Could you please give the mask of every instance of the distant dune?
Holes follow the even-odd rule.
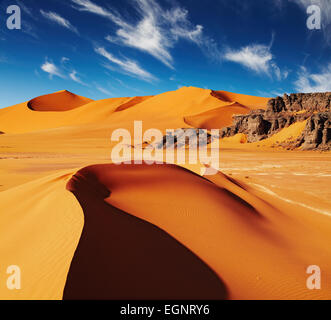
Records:
[[[190,116],[186,116],[184,119],[186,123],[193,127],[200,128],[208,129],[209,130],[226,127],[231,125],[233,121],[233,115],[238,114],[247,114],[251,109],[247,107],[236,102],[231,103],[231,104],[196,115]]]
[[[68,91],[64,90],[59,92],[38,97],[29,101],[27,105],[31,110],[38,111],[55,111],[53,112],[62,111],[66,111],[74,109],[82,106],[93,101],[94,100],[90,99],[76,95]]]
[[[251,109],[264,109],[267,105],[267,104],[270,99],[270,98],[257,97],[255,96],[240,94],[224,91],[212,91],[212,95],[217,98],[227,102],[236,102],[245,106]]]

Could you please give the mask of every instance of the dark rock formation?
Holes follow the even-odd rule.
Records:
[[[158,149],[172,148],[177,149],[188,147],[191,145],[193,147],[205,146],[211,143],[214,139],[219,137],[214,137],[204,129],[186,128],[178,129],[173,132],[169,132],[164,136],[162,140],[155,143],[156,144],[151,144],[144,142],[143,144],[146,148],[151,147]]]
[[[286,147],[293,148],[301,147],[305,150],[315,150],[313,149],[327,150],[331,150],[331,128],[330,124],[331,118],[331,112],[330,108],[331,98],[331,92],[326,93],[296,94],[287,95],[286,93],[283,97],[278,97],[269,101],[266,110],[255,110],[247,115],[238,115],[233,117],[234,121],[232,127],[223,128],[221,132],[221,137],[228,137],[240,133],[246,134],[249,143],[263,140],[288,127],[296,122],[308,120],[306,127],[299,139],[292,143],[288,143]]]
[[[297,145],[302,146],[302,150],[312,150],[316,149],[325,150],[331,150],[331,112],[328,113],[319,113],[315,114],[310,118],[308,119],[307,124],[304,131],[297,141]]]

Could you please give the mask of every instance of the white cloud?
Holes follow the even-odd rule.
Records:
[[[226,52],[225,57],[226,60],[238,63],[258,73],[264,73],[269,74],[270,64],[273,58],[273,57],[268,46],[260,45],[252,45],[244,47],[239,50],[234,50],[230,49]]]
[[[44,64],[41,67],[42,70],[50,75],[51,79],[54,75],[55,76],[62,78],[66,78],[65,77],[59,69],[55,64],[46,60]]]
[[[319,92],[331,92],[331,63],[329,63],[327,67],[322,69],[320,73],[309,73],[305,67],[301,67],[301,69],[298,75],[298,78],[295,83],[295,89],[299,91],[304,93]]]
[[[89,0],[72,0],[72,1],[76,6],[73,7],[80,11],[84,11],[96,14],[110,19],[115,21],[119,24],[123,22],[119,20],[118,21],[116,16],[108,10],[96,4]]]
[[[76,82],[84,86],[89,86],[81,80],[78,75],[78,72],[75,70],[73,70],[69,75],[70,79],[71,79]]]
[[[106,89],[102,87],[98,86],[95,88],[104,94],[110,96],[112,96],[112,93]]]
[[[87,11],[102,16],[111,20],[118,28],[115,35],[110,35],[106,37],[108,41],[127,46],[146,52],[162,62],[168,67],[173,68],[173,58],[170,51],[179,39],[185,39],[192,42],[209,51],[215,50],[215,45],[210,39],[204,38],[202,34],[203,28],[201,25],[193,25],[188,18],[188,11],[179,7],[174,7],[167,10],[163,9],[155,0],[135,0],[135,7],[138,13],[139,19],[138,23],[127,23],[128,19],[123,19],[120,15],[98,5],[89,0],[72,0],[78,10],[83,11]]]
[[[61,64],[64,64],[70,61],[70,59],[66,57],[62,57],[61,60]]]
[[[286,79],[288,75],[288,71],[282,71],[278,66],[274,60],[274,56],[271,52],[271,43],[269,46],[257,44],[253,44],[242,48],[238,50],[231,49],[227,49],[223,59],[240,64],[245,67],[259,74],[265,74],[269,76],[275,75],[277,80]]]
[[[156,80],[156,78],[151,74],[147,71],[141,68],[138,63],[132,60],[125,58],[124,60],[120,60],[120,59],[114,56],[103,48],[99,47],[100,48],[95,48],[95,52],[106,58],[107,60],[116,65],[120,67],[120,69],[126,73],[126,74],[140,78],[147,81]]]
[[[323,34],[327,44],[331,45],[331,5],[330,0],[290,0],[295,3],[303,9],[306,14],[307,8],[311,5],[317,5],[320,7],[321,11],[322,18],[321,21]]]
[[[75,33],[79,34],[78,33],[77,29],[66,19],[62,17],[58,14],[54,12],[46,12],[42,10],[40,10],[40,13],[47,19],[58,24],[59,25],[68,29]]]

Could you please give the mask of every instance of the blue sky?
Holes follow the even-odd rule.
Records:
[[[274,96],[294,92],[331,91],[331,0],[136,0],[19,0],[0,0],[0,107],[16,104],[40,95],[65,89],[93,99],[123,96],[152,95],[176,89],[182,86],[191,86],[263,96]],[[21,9],[22,30],[8,30],[6,26],[6,8],[16,3]],[[308,18],[307,7],[312,4],[318,5],[321,10],[321,30],[308,30],[306,23]]]

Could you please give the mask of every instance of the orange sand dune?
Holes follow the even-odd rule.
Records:
[[[116,166],[100,166],[80,170],[69,182],[68,187],[75,195],[82,207],[85,217],[85,223],[81,238],[69,271],[64,292],[64,299],[223,299],[227,298],[226,287],[213,271],[195,255],[164,231],[143,220],[137,218],[120,210],[104,201],[113,191],[103,185],[100,181],[100,176],[108,175],[109,171],[114,170]],[[138,168],[131,173],[142,174]],[[111,183],[118,184],[115,178]],[[147,197],[153,197],[152,193]],[[120,179],[125,178],[125,174]]]
[[[27,105],[31,110],[38,111],[66,111],[74,109],[82,106],[93,101],[94,100],[90,99],[76,95],[68,91],[64,90],[59,92],[38,97],[29,101]]]
[[[255,109],[265,109],[270,98],[265,98],[247,95],[228,92],[226,91],[213,91],[212,94],[217,98],[222,100],[226,102],[237,102],[250,108]]]
[[[118,107],[115,111],[116,112],[123,111],[132,107],[140,103],[153,97],[154,96],[147,96],[143,97],[135,97],[130,100],[127,102]]]
[[[184,121],[191,126],[198,128],[208,129],[208,130],[226,127],[231,126],[233,122],[233,115],[238,114],[247,114],[251,109],[247,107],[235,102],[227,106],[223,106],[219,108],[208,111],[197,115],[190,116],[184,117]]]
[[[55,111],[39,112],[32,110],[27,106],[29,102],[20,104],[0,110],[0,128],[7,133],[25,133],[50,129],[69,126],[75,126],[79,125],[106,121],[115,112],[117,108],[126,103],[130,102],[133,98],[112,98],[104,100],[92,101],[77,108],[60,112]]]
[[[78,97],[74,98],[66,91],[33,99],[35,107],[47,112],[36,112],[28,107],[29,102],[20,104],[0,110],[0,130],[9,133],[24,133],[56,128],[63,127],[69,127],[90,124],[115,124],[119,127],[125,128],[136,120],[143,120],[146,130],[150,128],[156,128],[163,130],[170,128],[179,128],[188,126],[184,121],[184,117],[206,112],[224,106],[229,105],[229,101],[223,101],[213,95],[213,91],[209,90],[191,87],[184,87],[176,91],[168,92],[152,97],[118,98],[114,98],[90,102],[70,110],[66,104],[66,100],[82,101],[88,101],[88,98]],[[245,96],[239,103],[250,108],[251,100],[267,101],[267,99]],[[233,112],[242,111],[234,108]],[[60,101],[62,96],[64,100],[62,104]],[[60,102],[61,106],[55,104]],[[71,108],[76,104],[73,102]],[[56,112],[61,109],[63,112]],[[226,117],[230,117],[230,112]],[[56,106],[57,111],[54,110]]]

